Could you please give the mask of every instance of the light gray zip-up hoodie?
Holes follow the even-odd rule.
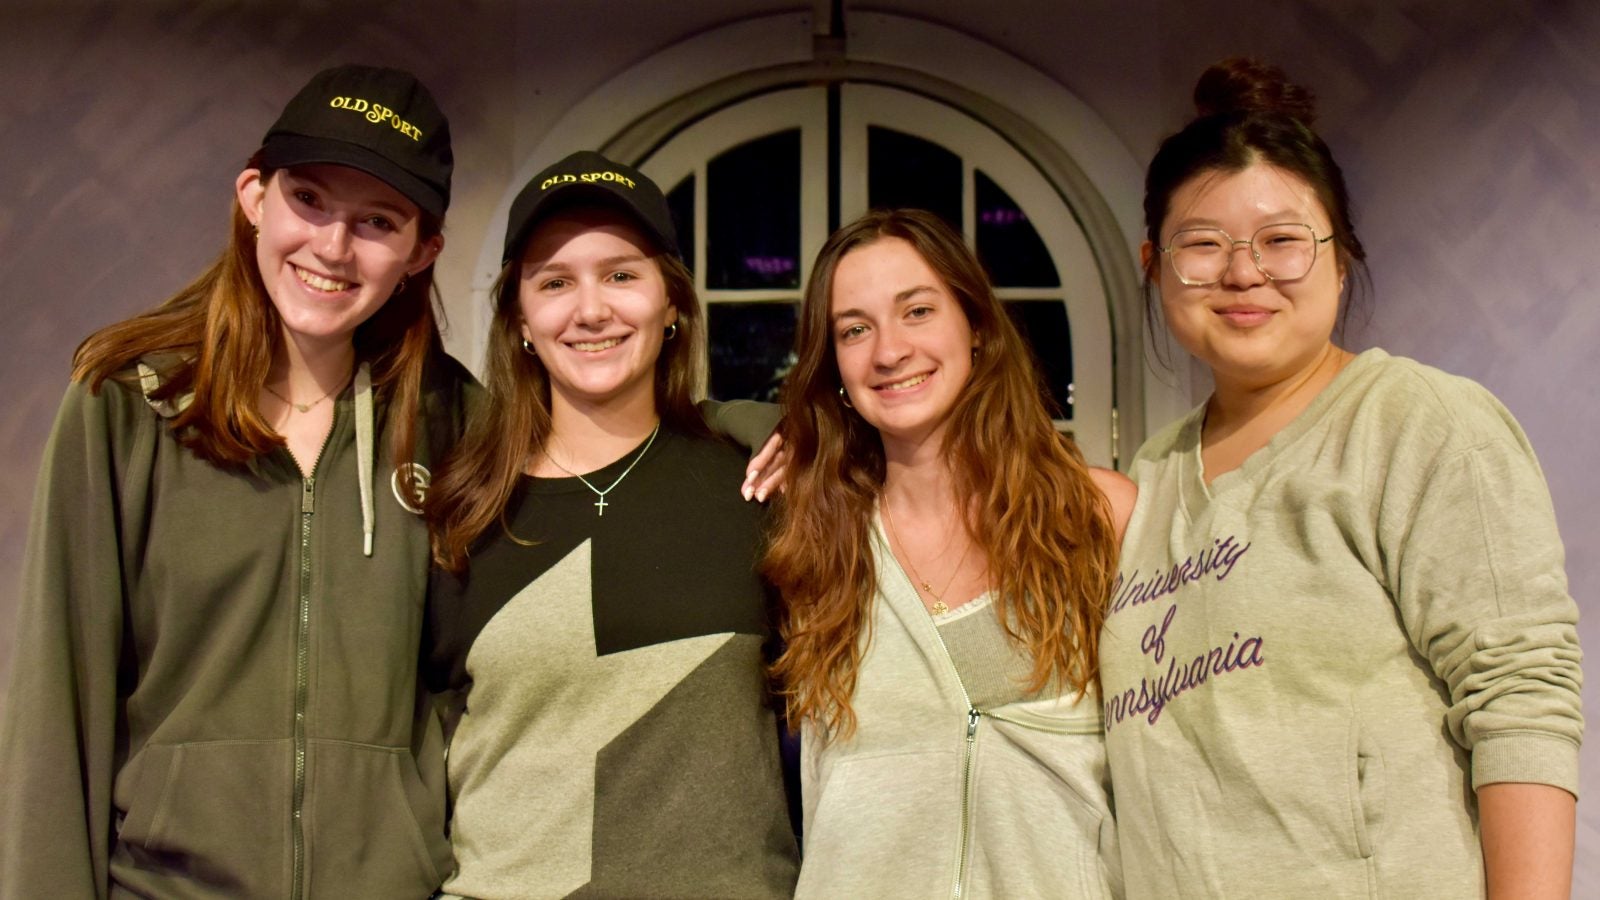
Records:
[[[852,737],[827,742],[813,729],[803,734],[804,855],[797,898],[1071,897],[1088,898],[1120,896],[1120,863],[1111,811],[1098,698],[1047,697],[974,710],[940,634],[877,527],[873,531],[877,592],[871,613],[870,636],[852,701],[859,725]]]

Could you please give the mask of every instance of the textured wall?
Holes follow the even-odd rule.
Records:
[[[1278,61],[1322,95],[1322,130],[1347,170],[1377,286],[1372,313],[1350,333],[1355,347],[1376,344],[1477,379],[1497,393],[1525,425],[1545,465],[1568,547],[1570,580],[1587,617],[1579,626],[1588,649],[1600,648],[1600,606],[1591,587],[1600,579],[1600,481],[1591,472],[1600,429],[1600,280],[1595,264],[1600,204],[1600,12],[1595,3],[1305,0],[1284,4],[1022,0],[1002,5],[885,0],[871,7],[935,20],[997,45],[1045,72],[1098,110],[1136,159],[1147,159],[1160,136],[1183,123],[1192,79],[1205,64],[1225,54],[1253,53]],[[0,457],[12,461],[0,478],[0,672],[8,667],[18,568],[36,464],[77,341],[94,328],[151,305],[196,273],[219,248],[232,178],[287,95],[320,66],[348,59],[410,66],[430,84],[453,119],[459,165],[440,281],[447,297],[467,297],[473,259],[513,170],[559,117],[603,81],[681,37],[756,12],[811,4],[725,0],[691,5],[614,0],[603,5],[567,0],[524,5],[502,2],[351,4],[314,0],[270,4],[205,0],[131,3],[12,0],[0,17],[0,359]],[[1600,738],[1586,747],[1576,895],[1600,897]],[[1594,690],[1587,693],[1590,722],[1600,721]]]

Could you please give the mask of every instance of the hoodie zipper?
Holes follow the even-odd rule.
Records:
[[[964,893],[964,883],[967,867],[967,858],[972,828],[971,804],[978,723],[984,713],[975,708],[936,624],[930,616],[924,619],[930,628],[959,689],[965,706],[967,722],[963,755],[962,793],[956,873],[951,895],[953,900],[960,900]],[[888,558],[893,560],[905,583],[915,596],[915,587],[904,567],[894,554],[880,528],[878,538],[888,550]],[[920,607],[920,595],[917,599]]]
[[[315,489],[317,473],[338,418],[337,404],[334,409],[334,418],[319,450],[310,475],[303,476],[300,504],[300,560],[299,583],[296,611],[296,658],[294,708],[292,815],[292,849],[293,857],[291,899],[298,900],[302,897],[305,866],[305,847],[303,815],[306,775],[307,742],[306,717],[309,689],[309,644],[312,574],[311,558],[313,517],[315,510]]]
[[[961,691],[963,701],[967,708],[962,770],[962,787],[959,836],[957,852],[956,873],[951,895],[953,900],[960,900],[964,893],[964,882],[966,874],[968,849],[972,830],[971,817],[971,804],[978,724],[983,713],[974,707],[960,677],[956,673],[955,680]],[[930,618],[928,622],[951,670],[955,671],[953,660],[937,626]]]

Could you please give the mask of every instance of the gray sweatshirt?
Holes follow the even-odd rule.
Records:
[[[1472,897],[1484,891],[1474,788],[1494,782],[1538,782],[1576,792],[1581,680],[1573,604],[1548,491],[1527,440],[1507,411],[1477,384],[1374,349],[1354,359],[1303,413],[1239,468],[1205,484],[1199,455],[1203,407],[1148,441],[1131,468],[1140,488],[1101,645],[1108,747],[1130,897]]]

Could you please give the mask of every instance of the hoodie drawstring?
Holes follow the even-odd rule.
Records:
[[[359,489],[362,517],[364,556],[372,557],[375,512],[373,499],[374,439],[374,419],[370,365],[364,362],[358,366],[354,379],[356,447]]]

